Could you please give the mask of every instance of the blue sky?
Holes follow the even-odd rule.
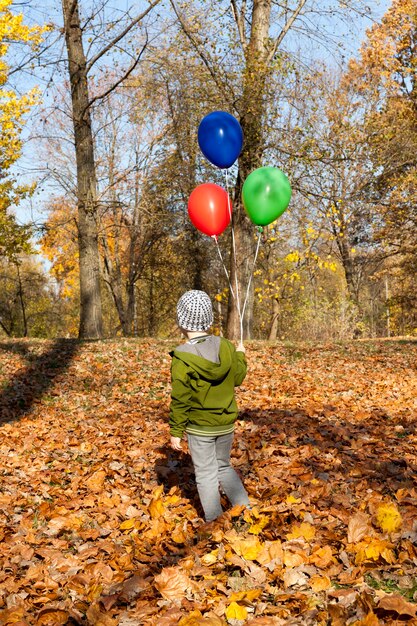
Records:
[[[310,50],[303,48],[306,57],[311,57],[321,59],[331,65],[342,67],[344,62],[351,57],[356,55],[365,36],[366,31],[372,24],[373,20],[368,17],[356,18],[351,23],[323,18],[323,23],[318,25],[318,37],[311,41]],[[36,140],[27,140],[31,136],[36,136],[39,123],[39,112],[35,109],[30,115],[24,135],[25,139],[25,145],[22,157],[15,168],[17,174],[30,180],[35,180],[38,175],[36,171],[36,161],[39,152],[36,146]],[[27,19],[38,23],[47,22],[60,25],[62,20],[61,11],[61,2],[57,0],[32,0]],[[18,210],[17,214],[20,221],[34,220],[38,222],[44,221],[45,215],[42,209],[48,197],[54,191],[46,184],[40,184],[38,190],[32,200],[23,204]],[[46,82],[24,74],[19,80],[23,91],[38,81],[45,103],[50,97]],[[374,20],[378,22],[391,3],[386,0],[372,0],[368,3],[372,11]],[[53,80],[60,83],[65,77],[65,69],[62,65],[60,69],[55,70]],[[122,11],[130,4],[127,0],[113,0],[113,7]],[[297,34],[295,33],[285,42],[287,46],[297,48]],[[320,6],[339,6],[340,2],[336,0],[320,0]],[[55,51],[57,55],[61,54],[64,45],[63,38]],[[329,43],[320,35],[325,31],[329,33]],[[23,6],[23,11],[27,13],[28,9]]]

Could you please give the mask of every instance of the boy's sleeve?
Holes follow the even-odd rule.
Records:
[[[172,388],[171,395],[171,400],[169,416],[170,435],[174,437],[182,437],[188,421],[188,415],[190,407],[191,391],[189,383],[189,379],[186,367],[180,360],[173,356],[171,367],[171,384]]]
[[[235,366],[235,386],[240,386],[246,376],[247,370],[247,362],[244,353],[239,351],[234,350]]]

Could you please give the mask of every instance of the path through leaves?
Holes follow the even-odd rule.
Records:
[[[0,433],[0,624],[29,625],[83,624],[100,626],[171,625],[193,626],[310,624],[373,626],[379,624],[417,623],[417,432],[417,341],[356,342],[344,345],[289,345],[250,342],[247,353],[251,371],[238,393],[241,416],[237,426],[234,464],[243,477],[254,506],[251,512],[229,509],[222,519],[209,526],[203,524],[188,454],[177,455],[167,447],[168,429],[170,342],[138,340],[93,342],[8,340],[0,343]]]

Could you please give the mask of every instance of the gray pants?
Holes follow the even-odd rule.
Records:
[[[241,505],[250,506],[248,496],[238,475],[230,464],[230,454],[233,441],[234,433],[217,436],[200,436],[187,434],[188,445],[191,455],[195,473],[197,489],[204,512],[206,521],[210,522],[220,516],[223,512],[220,501],[219,485],[221,486],[232,505]]]

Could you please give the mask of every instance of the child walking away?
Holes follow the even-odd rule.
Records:
[[[172,389],[170,411],[171,448],[181,451],[181,438],[185,432],[194,468],[198,492],[207,523],[222,515],[219,487],[220,485],[232,504],[250,507],[248,496],[240,479],[230,463],[230,455],[234,434],[234,424],[238,414],[234,390],[244,380],[247,368],[243,343],[237,349],[227,340],[207,333],[213,322],[212,302],[204,291],[194,290],[185,293],[177,303],[177,323],[188,341],[170,353],[172,357],[171,375]]]

